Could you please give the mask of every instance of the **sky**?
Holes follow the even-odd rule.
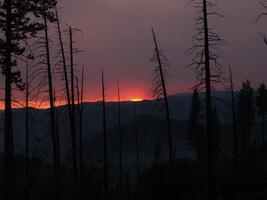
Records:
[[[151,85],[153,65],[149,61],[153,52],[153,45],[151,33],[151,27],[153,26],[160,42],[160,46],[164,51],[170,62],[168,85],[169,94],[189,92],[194,84],[194,71],[186,67],[191,61],[192,56],[187,56],[185,52],[192,44],[191,39],[195,32],[196,27],[193,19],[196,15],[196,10],[193,3],[189,3],[189,0],[67,0],[60,0],[60,8],[61,18],[68,25],[79,28],[82,32],[75,34],[75,46],[84,51],[75,57],[75,62],[80,69],[83,64],[85,68],[85,101],[96,101],[101,100],[101,68],[105,72],[107,100],[117,100],[116,82],[119,78],[122,100],[127,100],[135,98],[148,99],[152,98]],[[227,65],[232,65],[237,90],[243,80],[249,79],[255,88],[261,82],[266,82],[267,52],[267,46],[265,46],[259,33],[267,33],[267,17],[256,24],[255,19],[261,11],[258,1],[244,0],[217,0],[218,6],[217,10],[226,17],[222,18],[210,18],[210,24],[226,41],[226,45],[222,47],[222,61]]]
[[[191,56],[187,56],[185,52],[192,44],[191,39],[195,28],[194,19],[195,13],[194,4],[186,0],[75,0],[65,0],[61,2],[62,7],[61,12],[65,22],[82,30],[82,34],[76,36],[77,44],[84,52],[76,59],[77,63],[85,65],[86,77],[85,82],[88,100],[95,100],[100,99],[100,83],[101,69],[104,69],[108,99],[116,99],[116,79],[120,79],[121,95],[124,100],[135,98],[151,98],[151,74],[153,66],[149,61],[153,51],[153,46],[150,29],[153,26],[160,41],[160,45],[164,50],[170,62],[170,76],[168,82],[168,89],[170,94],[185,92],[189,92],[194,83],[194,72],[185,66],[190,63]],[[217,1],[218,5],[218,11],[226,17],[211,19],[210,24],[217,32],[221,34],[226,41],[226,45],[222,49],[222,61],[226,64],[230,63],[233,69],[236,84],[238,88],[240,83],[246,79],[250,79],[255,87],[260,82],[266,82],[267,48],[263,43],[259,33],[267,32],[267,18],[257,23],[256,24],[255,19],[261,11],[261,8],[257,1],[245,0],[226,0],[222,1]]]

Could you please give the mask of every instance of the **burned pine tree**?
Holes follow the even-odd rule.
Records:
[[[57,184],[58,186],[60,179],[61,176],[60,155],[59,138],[58,133],[56,129],[56,118],[54,101],[53,88],[53,84],[52,71],[49,42],[48,29],[48,20],[50,16],[48,14],[45,10],[47,9],[43,8],[42,17],[43,15],[44,24],[45,40],[45,44],[47,64],[47,71],[48,83],[49,91],[48,89],[49,94],[50,110],[50,118],[52,137],[53,149],[54,169],[54,173]],[[54,20],[53,18],[49,20]]]
[[[218,33],[214,32],[209,23],[210,16],[222,16],[216,10],[216,3],[212,0],[194,0],[197,11],[197,15],[195,18],[197,29],[196,27],[197,33],[193,37],[192,41],[194,45],[188,50],[188,54],[195,54],[190,65],[196,72],[196,83],[195,88],[201,89],[205,89],[206,123],[207,156],[207,168],[208,190],[208,199],[211,200],[213,199],[215,194],[214,185],[214,134],[212,130],[212,111],[213,107],[212,102],[212,89],[215,85],[213,84],[222,83],[222,67],[219,62],[220,55],[220,51],[219,47],[223,42],[223,40]]]
[[[76,145],[74,144],[75,140],[75,118],[73,118],[73,105],[72,107],[73,101],[71,103],[71,99],[72,99],[70,94],[69,79],[68,69],[64,47],[63,39],[62,34],[60,18],[59,17],[57,5],[55,5],[55,11],[57,26],[57,31],[60,49],[61,58],[60,58],[62,66],[63,76],[65,92],[66,97],[67,101],[68,116],[69,120],[70,130],[70,134],[72,139],[73,159],[73,175],[76,176],[77,171],[75,166],[77,166],[76,161]],[[73,89],[73,87],[70,88]]]
[[[257,3],[259,3],[263,11],[258,15],[255,21],[258,22],[262,18],[267,16],[267,4],[266,0],[261,0]],[[260,35],[263,39],[264,44],[267,45],[267,38],[265,34],[261,33],[260,34]]]
[[[108,157],[107,140],[107,135],[106,118],[106,100],[105,87],[104,72],[102,71],[101,75],[102,93],[102,118],[103,138],[103,142],[104,160],[104,194],[106,198],[108,195]]]
[[[135,142],[136,158],[136,167],[137,181],[139,180],[140,176],[140,147],[138,126],[137,115],[137,102],[134,102],[134,124],[135,138]]]
[[[44,92],[48,93],[49,106],[50,118],[50,127],[52,139],[53,164],[54,166],[54,176],[56,184],[57,189],[56,190],[58,196],[58,192],[61,175],[60,147],[59,140],[59,136],[56,127],[56,117],[54,99],[54,90],[52,66],[51,57],[50,47],[49,30],[49,22],[54,23],[56,20],[53,10],[54,6],[55,8],[56,0],[42,1],[33,0],[34,4],[33,6],[35,10],[34,13],[42,21],[43,27],[43,34],[40,38],[38,42],[37,41],[38,48],[42,49],[42,51],[38,57],[40,60],[41,58],[40,64],[42,67],[35,70],[35,74],[43,74],[43,82],[38,87],[42,88],[47,87],[48,89]]]
[[[69,29],[69,38],[70,62],[70,73],[71,79],[70,77],[71,83],[71,112],[72,116],[71,118],[74,122],[73,130],[72,130],[73,132],[71,136],[72,148],[72,164],[73,176],[74,182],[76,182],[78,177],[77,157],[77,155],[76,139],[75,120],[75,103],[74,78],[74,55],[73,40],[73,31],[74,31],[70,26]]]
[[[77,77],[76,76],[77,94],[78,109],[79,119],[79,156],[80,154],[79,161],[79,170],[80,184],[82,183],[83,169],[84,171],[83,164],[84,166],[83,155],[83,107],[84,89],[84,67],[82,67],[82,74],[81,87],[79,90],[79,81]]]
[[[169,156],[169,161],[172,162],[175,160],[174,153],[175,149],[174,148],[174,143],[173,139],[174,139],[171,128],[171,123],[169,106],[167,88],[166,89],[167,74],[168,76],[167,68],[169,67],[169,63],[167,59],[163,54],[162,50],[160,49],[158,44],[158,40],[154,31],[152,27],[152,34],[154,45],[154,53],[151,59],[150,58],[150,62],[157,63],[154,65],[156,65],[153,71],[153,75],[154,75],[152,86],[153,96],[159,99],[163,99],[164,101],[164,106],[166,122],[167,127]]]
[[[26,192],[26,198],[29,198],[29,131],[30,133],[29,126],[29,67],[27,62],[26,67],[26,75],[25,92],[25,134],[26,132],[25,139],[25,157],[26,161],[25,168],[26,189],[25,194]]]
[[[122,135],[121,118],[121,105],[120,92],[120,88],[119,81],[117,81],[117,87],[118,103],[118,133],[119,143],[118,147],[119,153],[119,195],[123,195],[123,170],[122,153]]]

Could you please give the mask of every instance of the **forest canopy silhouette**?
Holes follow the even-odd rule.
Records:
[[[136,28],[135,19],[123,17],[131,14],[140,2],[130,3],[114,2],[105,4],[101,1],[77,1],[70,12],[65,12],[69,0],[0,0],[0,104],[3,108],[0,113],[0,197],[5,200],[15,200],[134,199],[168,199],[175,198],[183,200],[259,200],[267,198],[267,144],[266,129],[267,91],[264,74],[254,66],[266,62],[262,57],[260,63],[253,53],[262,54],[266,51],[267,39],[265,33],[255,29],[254,35],[259,41],[247,49],[251,55],[242,54],[244,46],[252,43],[248,41],[229,57],[224,55],[233,52],[225,47],[236,43],[242,37],[252,33],[243,31],[246,23],[236,25],[238,34],[231,36],[232,40],[228,40],[230,31],[224,28],[223,23],[233,17],[221,11],[220,7],[227,7],[227,3],[213,0],[193,0],[185,5],[184,9],[191,9],[193,17],[190,22],[193,27],[187,34],[191,39],[183,34],[173,36],[174,30],[188,30],[189,19],[179,27],[180,19],[186,16],[172,5],[177,5],[176,0],[169,0],[163,3],[158,0],[153,4],[145,4],[140,12],[148,11]],[[267,1],[252,2],[259,9],[254,10],[256,14],[251,17],[251,22],[264,29],[267,13]],[[247,69],[247,59],[254,64],[249,70],[252,76],[243,77],[242,69]],[[86,9],[101,8],[87,13],[81,18],[77,18]],[[177,27],[173,29],[168,26],[171,20],[163,22],[169,16]],[[100,22],[104,19],[115,26],[111,28]],[[101,14],[103,18],[94,21],[94,14]],[[86,32],[80,25],[82,20],[86,21]],[[108,30],[94,35],[95,29]],[[116,22],[119,27],[120,36],[116,34]],[[177,88],[185,88],[181,83],[186,83],[186,92]],[[186,60],[183,66],[176,64],[182,60]],[[77,6],[80,14],[73,15]],[[146,40],[136,35],[147,35]],[[189,40],[185,49],[183,40]],[[185,69],[190,75],[189,79],[184,73]],[[161,12],[156,12],[156,7],[160,6]],[[87,14],[92,14],[92,18],[86,19]],[[149,88],[147,92],[143,91],[145,87]],[[115,43],[108,43],[109,38]],[[145,73],[147,78],[142,80]],[[87,37],[91,38],[88,44]],[[140,59],[143,63],[139,66]]]

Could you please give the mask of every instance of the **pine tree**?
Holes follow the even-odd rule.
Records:
[[[191,108],[189,120],[189,128],[188,132],[187,139],[192,150],[196,152],[196,158],[197,160],[200,164],[203,163],[204,155],[203,156],[204,150],[204,132],[203,123],[201,119],[202,118],[201,107],[201,103],[198,91],[197,89],[194,89],[191,102]]]
[[[214,152],[214,160],[218,160],[219,155],[220,151],[221,135],[221,123],[218,113],[216,106],[215,108],[214,106],[212,115],[213,119],[213,123],[212,125],[214,136],[214,143],[213,141],[214,148],[213,146]]]
[[[253,90],[251,86],[251,83],[247,80],[247,81],[242,83],[242,87],[239,92],[237,99],[237,107],[236,105],[237,113],[237,118],[238,132],[241,138],[242,142],[242,152],[245,159],[247,159],[251,144],[251,130],[253,125],[254,119],[254,103]]]
[[[238,151],[238,142],[237,129],[236,112],[236,99],[234,91],[234,87],[232,71],[230,65],[229,66],[229,73],[230,83],[231,101],[232,118],[233,138],[233,152],[234,164],[234,168],[237,169]]]
[[[261,123],[262,123],[261,127],[262,141],[262,147],[265,143],[265,115],[267,111],[267,91],[266,87],[264,83],[261,83],[257,90],[256,100],[256,104],[258,112],[261,118]]]
[[[5,0],[0,2],[0,29],[2,33],[0,39],[0,56],[1,72],[5,77],[5,116],[4,155],[4,168],[5,172],[4,179],[4,183],[5,199],[10,200],[14,194],[14,162],[13,164],[14,156],[13,127],[12,116],[12,84],[16,84],[14,85],[21,90],[25,89],[23,84],[20,71],[16,70],[15,68],[17,65],[17,59],[21,57],[25,53],[26,45],[22,41],[29,37],[34,37],[43,27],[40,23],[36,22],[34,18],[28,18],[28,14],[33,12],[31,5],[31,0],[19,1],[21,0]]]

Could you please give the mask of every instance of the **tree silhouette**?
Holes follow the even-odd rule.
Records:
[[[102,111],[103,133],[103,139],[104,161],[104,192],[106,198],[108,195],[108,158],[107,141],[107,135],[106,118],[106,100],[105,87],[104,74],[102,70],[102,80],[101,78],[102,86]]]
[[[197,89],[194,89],[191,102],[191,108],[189,120],[189,128],[188,132],[187,139],[191,148],[196,152],[197,161],[201,164],[203,161],[203,156],[204,142],[203,138],[204,130],[201,118],[203,117],[201,111],[201,103],[198,91]]]
[[[134,102],[134,126],[135,138],[135,142],[136,158],[136,169],[137,181],[139,180],[140,174],[140,149],[139,134],[138,127],[137,110],[137,102]]]
[[[229,65],[229,73],[230,83],[231,101],[232,118],[233,140],[233,151],[234,165],[235,169],[237,167],[238,153],[238,139],[236,115],[236,105],[234,89],[233,77],[231,68]]]
[[[55,12],[57,23],[57,30],[60,47],[61,59],[62,59],[63,71],[65,86],[65,93],[67,101],[68,114],[70,127],[70,132],[71,138],[74,138],[75,138],[75,121],[73,118],[72,110],[73,112],[72,106],[70,92],[69,85],[68,68],[67,70],[66,56],[65,54],[63,41],[61,27],[60,22],[57,5],[55,5]],[[72,148],[74,148],[73,145],[73,139],[72,140]],[[73,167],[75,167],[75,163],[73,163]]]
[[[82,67],[82,74],[81,87],[79,91],[79,86],[78,84],[79,82],[77,77],[77,92],[78,104],[79,122],[79,152],[80,156],[79,165],[80,169],[79,167],[80,175],[79,173],[80,179],[80,183],[82,183],[82,178],[84,169],[83,168],[84,163],[83,156],[83,114],[84,108],[83,104],[84,94],[84,67]]]
[[[242,141],[242,152],[245,159],[249,158],[248,157],[248,153],[250,149],[251,141],[251,131],[254,120],[254,107],[253,90],[249,81],[247,80],[247,81],[242,83],[242,87],[239,92],[237,99],[237,105],[236,109],[237,115],[237,119],[238,131]]]
[[[208,199],[210,200],[214,198],[214,166],[214,135],[212,129],[212,96],[211,92],[215,85],[213,84],[222,83],[222,67],[219,61],[220,56],[220,51],[219,47],[223,42],[223,40],[218,33],[214,32],[210,25],[210,18],[212,15],[218,16],[222,16],[215,9],[217,4],[212,0],[209,1],[205,0],[194,0],[195,4],[196,2],[197,16],[195,18],[197,29],[196,27],[197,33],[193,37],[193,46],[188,50],[188,54],[195,54],[190,65],[196,72],[196,83],[195,87],[200,89],[205,89],[206,101],[206,124],[207,146],[207,170],[208,186],[209,194]]]
[[[72,162],[74,184],[77,180],[78,176],[77,159],[77,155],[76,150],[77,152],[76,145],[76,139],[75,120],[75,101],[74,82],[74,58],[73,39],[73,30],[70,26],[69,28],[69,32],[70,46],[70,62],[71,80],[71,103],[72,113],[71,111],[72,116],[71,119],[72,119],[74,124],[72,128],[73,128],[71,136],[72,146]]]
[[[121,105],[120,92],[120,88],[119,81],[117,81],[117,86],[118,102],[118,128],[119,144],[119,195],[122,195],[123,193],[123,170],[122,153],[122,135],[121,118]]]
[[[164,101],[164,105],[166,121],[168,137],[169,155],[169,160],[171,163],[175,159],[174,156],[173,133],[172,135],[171,126],[170,113],[169,106],[167,88],[166,90],[167,68],[169,67],[169,63],[167,59],[163,54],[161,49],[159,48],[158,44],[158,40],[154,31],[152,27],[152,34],[154,45],[154,53],[151,59],[150,58],[150,62],[156,63],[156,65],[153,71],[154,78],[152,84],[153,96],[159,99],[163,99]]]
[[[55,0],[41,1],[36,0],[32,0],[34,3],[33,7],[34,9],[34,14],[40,18],[42,18],[44,29],[44,36],[41,40],[41,46],[44,50],[43,56],[45,56],[44,64],[46,65],[46,71],[45,76],[47,80],[48,86],[48,94],[50,109],[49,108],[50,116],[50,123],[52,139],[53,162],[54,166],[54,175],[56,183],[56,198],[59,199],[59,187],[61,175],[61,166],[59,137],[56,125],[56,117],[55,106],[54,99],[55,101],[54,92],[54,87],[52,70],[51,55],[50,49],[49,30],[49,22],[55,23],[56,19],[53,10],[55,6],[56,2]]]
[[[34,37],[38,31],[42,29],[42,25],[35,21],[34,17],[31,19],[28,18],[28,14],[33,12],[31,5],[32,1],[28,0],[24,1],[14,0],[6,0],[0,2],[0,29],[2,33],[0,40],[0,47],[1,45],[0,54],[1,72],[5,77],[5,120],[4,151],[4,183],[5,199],[10,200],[14,194],[14,155],[13,132],[12,103],[12,84],[16,84],[14,85],[21,90],[25,89],[23,84],[20,71],[16,70],[17,62],[18,59],[24,56],[26,45],[23,41],[30,36]]]
[[[266,0],[260,0],[259,3],[260,5],[263,10],[257,17],[255,21],[258,22],[262,17],[266,17],[267,15],[267,4]],[[267,38],[265,34],[261,33],[260,34],[260,35],[263,39],[264,44],[267,45]]]
[[[26,198],[29,198],[29,131],[30,133],[29,126],[29,67],[27,62],[26,67],[26,75],[25,92],[25,127],[25,131],[26,135],[25,140],[25,157],[26,161],[25,168],[26,185],[26,189],[25,194],[26,192]]]
[[[262,125],[261,126],[262,142],[262,146],[264,145],[265,141],[265,115],[267,111],[267,91],[266,87],[264,83],[261,83],[257,90],[256,100],[256,104],[258,112],[261,117],[261,121]]]
[[[218,115],[218,111],[216,107],[214,107],[213,110],[212,116],[213,120],[212,129],[213,127],[214,139],[214,143],[213,141],[214,148],[213,146],[214,152],[214,160],[217,160],[219,156],[220,150],[221,134],[221,124],[220,119]]]

